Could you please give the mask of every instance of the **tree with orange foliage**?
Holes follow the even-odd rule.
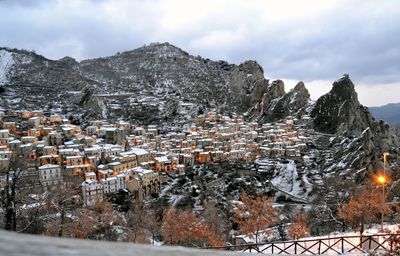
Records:
[[[291,238],[295,240],[306,236],[310,233],[307,223],[308,225],[305,215],[298,213],[295,217],[294,222],[289,226],[288,233]]]
[[[242,203],[236,205],[234,212],[234,221],[238,224],[239,228],[242,233],[256,238],[256,243],[260,242],[259,241],[259,236],[266,233],[266,229],[276,222],[277,216],[272,206],[272,201],[265,196],[257,196],[253,198],[245,193],[243,192],[240,196]]]
[[[175,245],[204,247],[213,246],[222,246],[222,238],[216,234],[215,227],[211,227],[202,219],[197,218],[193,212],[183,211],[179,211],[174,208],[171,208],[164,211],[162,229],[162,233],[166,244]]]
[[[378,189],[374,189],[367,186],[354,196],[350,197],[349,201],[346,203],[341,205],[338,212],[338,216],[346,222],[351,225],[352,229],[356,229],[359,224],[360,226],[360,236],[364,231],[365,223],[370,223],[377,218],[378,214],[384,212],[389,212],[390,208],[383,202],[382,195],[381,191]]]

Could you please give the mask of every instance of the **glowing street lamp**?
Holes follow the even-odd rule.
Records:
[[[381,185],[385,185],[387,180],[386,181],[386,177],[382,175],[380,175],[376,177],[376,180],[377,184]]]

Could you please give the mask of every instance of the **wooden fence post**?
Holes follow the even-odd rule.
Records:
[[[342,255],[344,252],[344,238],[341,239]]]
[[[318,254],[321,254],[321,246],[322,240],[319,240]]]

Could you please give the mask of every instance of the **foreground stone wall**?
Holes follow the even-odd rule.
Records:
[[[200,250],[178,247],[160,246],[160,247],[141,245],[129,243],[110,242],[87,240],[82,240],[59,238],[40,236],[21,234],[4,231],[0,231],[0,255],[9,256],[24,256],[31,255],[36,256],[58,255],[56,256],[73,255],[95,256],[110,255],[114,256],[131,255],[159,256],[200,255],[243,255],[239,253],[233,253],[221,251]]]
[[[79,255],[92,256],[110,255],[114,256],[127,255],[143,255],[147,256],[160,255],[172,255],[176,256],[197,255],[243,255],[239,253],[222,252],[207,250],[199,250],[179,247],[159,246],[150,246],[127,243],[110,242],[87,240],[82,240],[59,238],[21,234],[0,230],[0,255],[10,256],[35,255],[41,256],[50,255],[64,256],[65,255]]]

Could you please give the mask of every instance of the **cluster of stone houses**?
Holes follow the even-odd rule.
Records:
[[[126,189],[133,193],[139,201],[160,191],[165,174],[173,173],[183,175],[189,166],[225,161],[250,161],[260,157],[298,157],[306,150],[308,138],[306,134],[305,121],[289,118],[283,122],[270,124],[246,123],[241,116],[224,116],[211,112],[197,117],[195,124],[185,130],[160,134],[157,127],[150,125],[146,127],[137,126],[127,122],[110,123],[103,120],[93,121],[85,128],[75,125],[58,115],[45,115],[40,111],[10,111],[0,113],[1,128],[0,133],[0,172],[9,169],[10,159],[14,156],[24,157],[35,165],[30,170],[36,172],[41,186],[47,189],[64,184],[82,187],[82,197],[85,204],[89,205],[106,194],[114,193]]]

